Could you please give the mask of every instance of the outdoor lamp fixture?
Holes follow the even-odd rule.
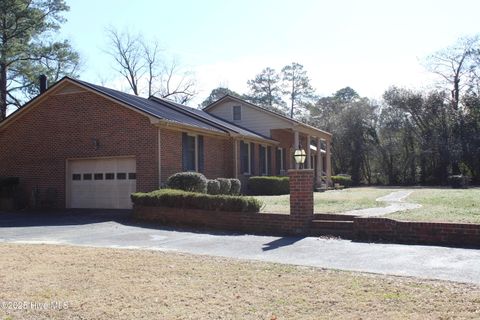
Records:
[[[297,149],[296,151],[295,149],[294,156],[295,162],[300,165],[303,165],[306,159],[306,153],[304,149]]]

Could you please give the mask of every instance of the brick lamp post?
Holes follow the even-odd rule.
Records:
[[[288,172],[290,188],[290,215],[307,220],[313,218],[313,193],[314,171],[313,169],[290,169]],[[306,155],[305,150],[299,149],[294,151],[294,159],[299,166],[303,168],[303,164],[306,159]]]

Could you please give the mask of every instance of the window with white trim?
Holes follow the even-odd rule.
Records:
[[[198,136],[194,135],[187,134],[186,139],[186,145],[184,148],[185,153],[186,151],[185,160],[185,170],[188,171],[198,171],[198,146],[197,137]]]
[[[234,121],[238,121],[241,120],[241,106],[233,106],[233,119]]]

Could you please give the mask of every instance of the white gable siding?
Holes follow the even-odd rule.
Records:
[[[261,134],[270,138],[270,129],[276,129],[291,128],[292,124],[287,121],[265,112],[256,109],[247,105],[231,101],[226,101],[208,110],[208,112],[216,116]],[[237,106],[241,105],[241,120],[233,121],[233,106]]]

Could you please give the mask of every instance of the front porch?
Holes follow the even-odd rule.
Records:
[[[306,160],[302,168],[305,169],[314,169],[315,183],[317,188],[331,184],[331,177],[332,173],[331,164],[331,135],[319,130],[311,128],[298,127],[300,128],[271,129],[271,135],[274,140],[279,141],[279,149],[283,151],[283,158],[283,167],[278,171],[280,175],[284,175],[288,169],[299,169],[299,165],[295,161],[293,156],[296,149],[304,149],[307,155]],[[282,162],[276,161],[277,164]]]

